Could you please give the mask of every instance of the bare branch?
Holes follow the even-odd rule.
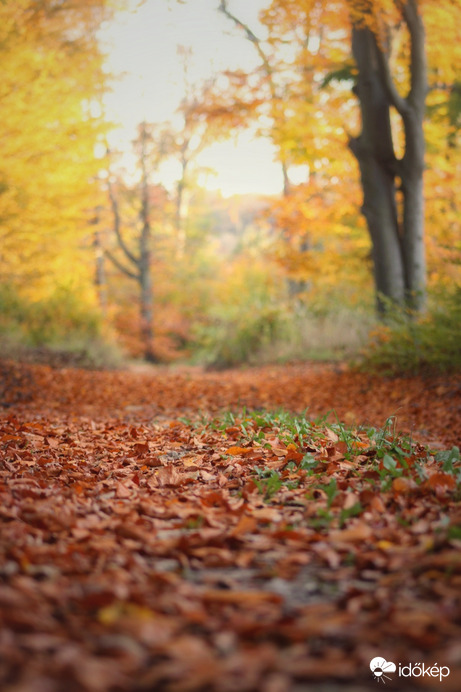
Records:
[[[274,120],[278,120],[284,123],[285,117],[276,114],[276,105],[279,100],[279,96],[274,78],[274,72],[267,56],[261,45],[261,41],[249,27],[229,11],[227,4],[227,0],[222,0],[218,9],[234,23],[238,27],[243,30],[247,39],[252,42],[261,60],[263,68],[267,78],[272,101],[272,111],[274,116]],[[288,163],[284,154],[280,150],[280,162],[282,167],[282,171],[284,184],[284,194],[288,195],[291,185],[288,173]]]
[[[137,267],[139,264],[139,260],[130,250],[126,244],[121,233],[121,224],[118,203],[114,193],[112,185],[109,177],[108,182],[108,191],[112,209],[114,222],[113,227],[119,246],[129,261]]]
[[[221,3],[218,9],[236,24],[240,28],[244,31],[248,39],[249,40],[257,44],[260,44],[260,39],[258,39],[252,30],[234,15],[230,12],[227,6],[227,0],[221,0]]]
[[[118,270],[128,277],[133,279],[139,282],[141,277],[139,273],[131,271],[122,264],[109,250],[105,249],[104,254],[113,264]]]
[[[273,71],[266,54],[261,46],[261,41],[248,26],[231,13],[227,6],[227,0],[221,0],[221,3],[218,9],[226,16],[238,27],[243,30],[247,39],[254,44],[255,47],[262,62],[265,72],[269,79],[272,97],[275,98],[276,96],[275,86],[272,79]]]

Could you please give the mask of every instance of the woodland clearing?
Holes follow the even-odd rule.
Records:
[[[1,363],[0,472],[0,682],[4,692],[224,691],[370,690],[383,681],[393,690],[461,689],[461,521],[460,500],[461,376],[386,378],[349,371],[346,366],[318,364],[288,365],[213,372],[192,368],[140,367],[125,371],[92,371],[5,362]],[[396,663],[396,671],[386,679],[369,668],[376,656]]]

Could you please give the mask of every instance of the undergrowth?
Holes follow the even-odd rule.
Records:
[[[308,513],[310,526],[318,528],[343,528],[349,519],[361,515],[365,510],[363,498],[373,495],[384,496],[388,494],[415,493],[434,483],[434,478],[442,485],[446,483],[460,495],[461,473],[461,460],[459,448],[435,452],[417,443],[409,437],[398,433],[393,416],[387,419],[382,427],[350,427],[338,421],[326,424],[326,416],[312,422],[304,415],[294,415],[283,410],[275,412],[243,410],[240,414],[226,412],[211,420],[203,420],[195,425],[205,430],[220,431],[229,441],[231,454],[241,454],[246,463],[254,463],[253,475],[255,488],[264,502],[274,505],[294,500],[286,491],[296,491],[301,502],[312,502],[315,509]],[[354,493],[355,501],[344,502],[344,492]],[[278,457],[274,461],[270,454],[275,444]],[[261,463],[265,453],[270,461]],[[258,461],[252,462],[251,454],[255,455]]]
[[[392,375],[404,373],[417,374],[425,371],[446,372],[461,371],[461,286],[457,286],[443,295],[433,296],[427,313],[421,317],[409,316],[403,311],[394,310],[389,316],[388,324],[379,326],[371,335],[370,342],[363,352],[362,368]]]
[[[209,326],[200,332],[196,347],[196,356],[197,360],[217,369],[237,366],[243,364],[255,365],[295,361],[318,360],[340,361],[356,354],[366,341],[374,318],[361,309],[356,311],[346,307],[336,306],[329,311],[318,312],[307,307],[293,310],[285,306],[274,306],[266,305],[258,307],[250,305],[233,314],[224,313]]]
[[[100,314],[97,309],[82,302],[76,293],[64,288],[58,288],[51,296],[38,300],[26,299],[10,286],[0,285],[0,356],[6,359],[11,359],[50,363],[54,365],[70,365],[95,368],[119,367],[123,361],[121,352],[105,328]]]

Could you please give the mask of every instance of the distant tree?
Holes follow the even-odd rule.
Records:
[[[105,255],[121,273],[137,283],[139,291],[139,302],[141,333],[144,346],[144,358],[154,363],[157,359],[153,345],[154,331],[154,309],[152,263],[152,199],[158,188],[150,183],[150,174],[159,164],[164,154],[163,143],[163,132],[154,132],[154,128],[143,121],[138,128],[138,136],[134,143],[140,172],[140,180],[135,190],[136,202],[138,209],[135,231],[130,233],[128,238],[124,233],[121,207],[115,186],[110,175],[107,182],[113,222],[112,228],[117,247],[123,259],[106,247]]]

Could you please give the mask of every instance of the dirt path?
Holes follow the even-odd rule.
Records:
[[[0,368],[2,401],[0,420],[0,687],[3,692],[278,692],[368,692],[385,679],[389,690],[433,689],[457,692],[461,687],[461,560],[460,467],[456,452],[436,456],[420,445],[360,430],[346,434],[337,426],[269,414],[251,415],[250,410],[283,407],[315,417],[334,408],[340,420],[380,425],[391,415],[398,414],[398,427],[439,448],[451,448],[460,438],[460,378],[382,380],[327,366],[309,365],[208,373],[195,369],[93,372],[4,363]],[[247,413],[206,424],[201,418],[231,408],[241,412],[245,406]],[[395,663],[396,670],[377,667],[382,658]]]
[[[306,412],[312,418],[335,411],[338,418],[347,424],[383,426],[389,416],[395,416],[398,429],[410,433],[417,439],[437,447],[461,445],[461,376],[450,375],[426,378],[385,378],[349,371],[343,366],[316,364],[265,367],[219,372],[204,372],[199,368],[162,368],[144,367],[129,371],[107,372],[76,371],[71,369],[53,370],[45,366],[29,367],[10,364],[10,386],[4,386],[3,399],[7,405],[19,405],[23,402],[27,410],[37,412],[42,408],[100,417],[110,416],[133,420],[154,420],[160,417],[171,417],[214,413],[223,409],[275,409],[282,407],[294,412]],[[330,414],[329,419],[335,421],[335,415]]]

